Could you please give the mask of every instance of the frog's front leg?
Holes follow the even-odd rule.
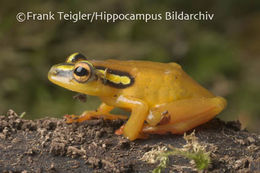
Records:
[[[148,116],[147,121],[149,124],[144,127],[143,130],[144,133],[159,134],[170,132],[174,134],[181,134],[189,130],[210,120],[213,118],[225,108],[226,104],[226,100],[221,97],[216,97],[212,98],[193,98],[189,99],[181,100],[156,107],[151,109],[150,113]]]
[[[116,119],[126,119],[129,117],[122,115],[117,115],[108,113],[114,109],[114,107],[112,106],[110,106],[104,103],[102,103],[96,111],[86,111],[82,113],[83,114],[79,116],[77,115],[65,115],[66,123],[81,122],[95,118],[101,118],[113,120]]]
[[[148,105],[142,100],[136,98],[123,96],[119,96],[116,100],[109,98],[103,98],[101,99],[116,107],[124,108],[129,109],[131,110],[131,114],[130,117],[127,122],[123,127],[123,135],[130,140],[134,140],[137,138],[141,138],[143,137],[142,134],[141,134],[144,122],[147,117],[148,113]]]

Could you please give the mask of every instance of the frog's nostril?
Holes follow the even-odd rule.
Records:
[[[53,75],[57,75],[58,73],[58,72],[57,68],[53,67],[52,67],[49,72],[49,74]]]
[[[56,69],[53,70],[53,75],[58,75],[59,71]]]

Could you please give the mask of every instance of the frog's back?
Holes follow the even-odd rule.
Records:
[[[146,61],[141,61],[138,63],[136,63],[140,61],[129,61],[129,66],[136,67],[143,72],[141,77],[142,83],[147,86],[153,86],[149,89],[145,88],[147,95],[154,95],[152,99],[159,102],[163,102],[167,101],[169,102],[177,100],[189,98],[194,97],[215,97],[212,93],[203,87],[186,73],[179,64],[173,62],[169,63],[162,63]]]
[[[121,69],[126,71],[130,71],[135,68],[135,69],[142,70],[142,69],[144,70],[153,69],[157,71],[163,71],[172,70],[175,68],[181,68],[178,64],[174,63],[169,63],[171,64],[175,64],[176,67],[173,66],[166,63],[155,62],[147,61],[125,60],[127,61],[119,60],[107,59],[109,60],[99,61],[95,61],[97,60],[91,61],[94,65],[102,66],[114,69]]]
[[[201,86],[184,72],[179,64],[175,63],[163,63],[147,61],[137,61],[131,60],[127,61],[111,60],[107,60],[103,61],[94,61],[92,62],[94,66],[100,66],[125,72],[131,74],[134,79],[134,84],[131,86],[121,91],[124,95],[139,98],[145,100],[150,106],[154,106],[154,105],[173,101],[193,97],[201,97],[199,96],[209,97],[213,96],[212,94]]]

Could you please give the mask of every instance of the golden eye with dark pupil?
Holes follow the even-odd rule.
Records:
[[[90,65],[86,62],[78,62],[80,63],[76,64],[74,69],[73,72],[74,79],[80,83],[84,83],[91,79],[92,75],[92,73],[93,73]]]
[[[76,74],[76,75],[81,77],[84,76],[88,76],[89,74],[88,70],[87,70],[84,68],[80,66],[78,67],[74,70],[74,74]]]

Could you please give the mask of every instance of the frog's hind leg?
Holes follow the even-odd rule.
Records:
[[[122,115],[117,115],[108,113],[114,109],[114,107],[112,106],[110,106],[104,103],[102,103],[97,110],[98,111],[86,111],[82,113],[83,114],[79,116],[77,115],[65,115],[66,123],[81,122],[95,118],[101,118],[113,120],[116,119],[126,119],[129,117]]]
[[[225,108],[226,104],[226,100],[221,97],[216,97],[212,98],[195,98],[182,100],[170,103],[166,105],[160,107],[154,108],[150,111],[155,115],[152,117],[156,117],[156,114],[160,114],[161,119],[156,126],[146,125],[144,126],[143,131],[144,133],[159,134],[170,132],[174,134],[181,134],[189,130],[210,120],[213,118]]]

